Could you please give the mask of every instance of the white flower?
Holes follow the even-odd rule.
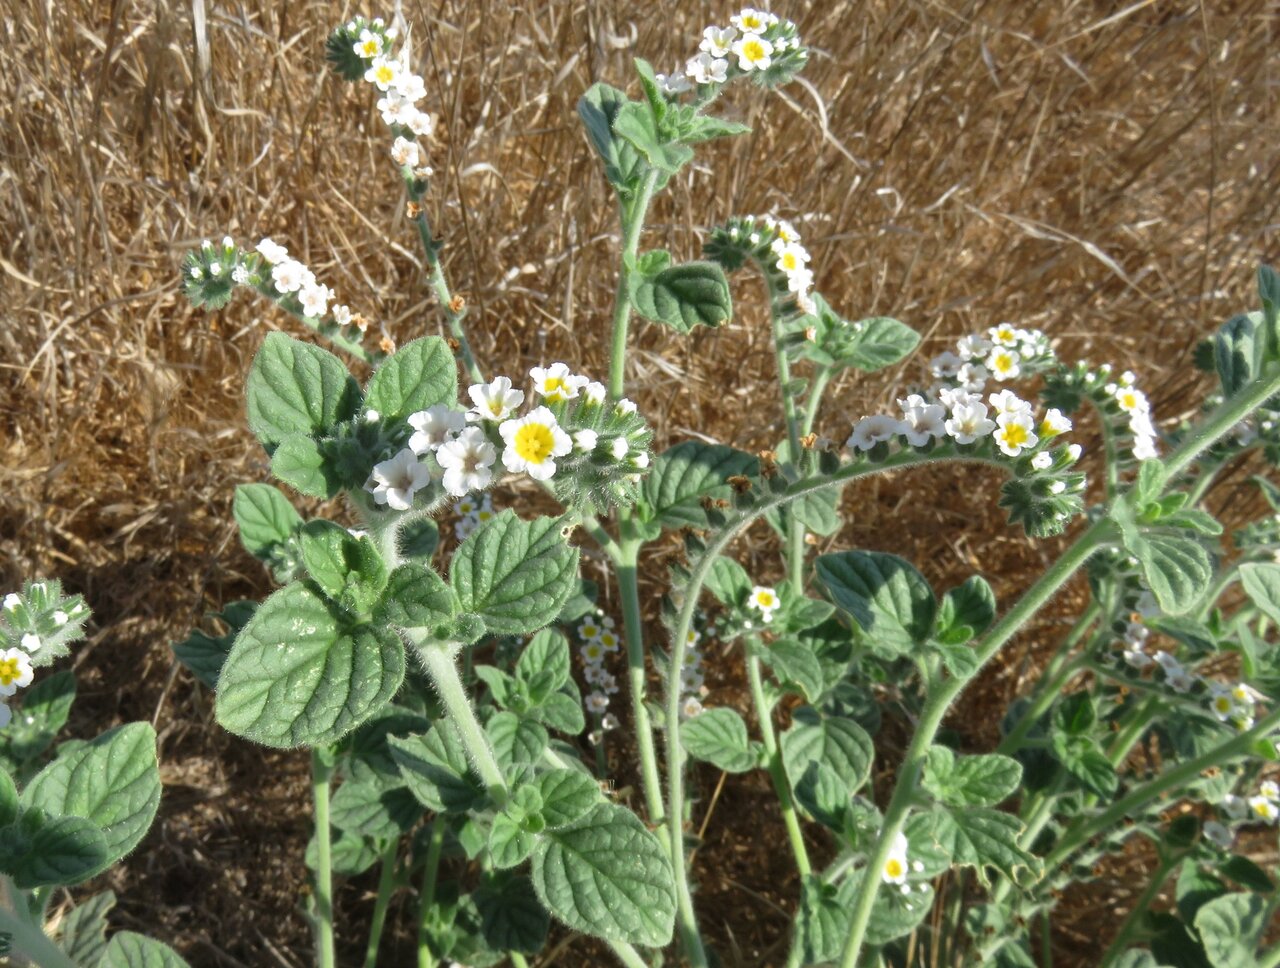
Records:
[[[55,610],[52,616],[55,625],[60,626],[66,625],[70,618],[65,611],[59,610]]]
[[[22,603],[22,597],[16,593],[7,593],[3,600],[3,609],[11,611],[16,610]]]
[[[244,285],[248,283],[249,279],[249,273],[247,268],[242,265],[236,265],[231,274],[233,282],[239,285]]]
[[[275,287],[280,293],[289,293],[296,292],[307,284],[309,273],[306,267],[298,261],[290,259],[286,259],[274,265],[272,271],[272,276]]]
[[[591,452],[595,448],[598,441],[598,435],[596,431],[588,429],[582,429],[572,434],[575,449],[580,452],[587,453]]]
[[[807,250],[798,243],[787,243],[778,238],[773,245],[773,251],[777,258],[775,265],[778,269],[789,277],[798,272],[805,269],[811,257]]]
[[[814,273],[806,267],[800,267],[786,275],[788,290],[793,293],[805,293],[812,287],[814,279]]]
[[[391,156],[396,165],[414,167],[418,165],[420,160],[418,143],[397,136],[391,150]]]
[[[589,382],[584,386],[582,391],[586,401],[596,405],[602,405],[607,395],[607,391],[603,384],[596,382]]]
[[[962,365],[957,372],[955,378],[966,390],[977,393],[983,389],[990,374],[986,367],[981,363],[971,361]]]
[[[771,224],[771,225],[778,239],[786,243],[800,242],[801,238],[799,232],[789,221],[783,220],[779,220]]]
[[[579,626],[577,630],[579,636],[585,640],[594,640],[598,638],[603,628],[598,621],[591,617],[587,617]]]
[[[557,362],[546,368],[534,367],[530,372],[536,392],[551,402],[559,402],[579,397],[580,390],[590,381],[586,377],[574,375],[565,363]]]
[[[779,21],[776,15],[751,8],[745,8],[738,14],[730,17],[732,26],[745,33],[760,33]]]
[[[1039,441],[1034,432],[1034,422],[1030,414],[1005,414],[997,417],[997,429],[994,435],[997,445],[1002,452],[1010,457],[1018,457],[1023,450],[1034,447]]]
[[[1020,375],[1020,358],[1018,353],[1003,347],[995,347],[985,362],[986,367],[995,378],[1002,381],[1015,378]]]
[[[620,645],[620,641],[618,637],[610,628],[606,627],[598,635],[597,640],[606,652],[612,652],[617,651]],[[605,619],[606,622],[611,623],[612,619]]]
[[[1134,458],[1140,461],[1143,460],[1158,458],[1159,454],[1156,445],[1156,438],[1152,437],[1144,436],[1136,439],[1132,450]]]
[[[730,52],[734,41],[738,35],[737,29],[733,27],[722,28],[715,26],[709,26],[704,29],[702,40],[699,44],[699,50],[705,52],[714,58],[726,58]]]
[[[1143,650],[1142,646],[1139,642],[1122,651],[1122,656],[1127,665],[1137,670],[1142,670],[1150,667],[1153,663],[1153,659]]]
[[[702,672],[695,668],[686,668],[681,669],[680,679],[681,689],[685,692],[695,693],[700,692],[705,682],[705,678]]]
[[[695,717],[703,712],[703,706],[699,699],[695,696],[689,696],[682,700],[680,707],[680,711],[682,719],[690,719]]]
[[[508,377],[500,376],[487,384],[475,384],[469,387],[468,394],[474,405],[469,414],[480,420],[499,421],[506,419],[524,400],[524,391],[512,389],[512,382]]]
[[[1203,827],[1203,834],[1206,840],[1223,850],[1229,850],[1234,842],[1234,836],[1230,828],[1217,821],[1211,820],[1205,823]]]
[[[904,408],[904,418],[900,423],[899,431],[913,447],[925,446],[931,439],[940,438],[947,434],[944,426],[945,408],[939,404],[931,404],[923,405],[917,404]]]
[[[771,65],[774,48],[772,44],[756,33],[745,33],[742,37],[733,43],[731,51],[738,59],[738,68],[744,72],[750,72],[754,70],[767,70]]]
[[[1067,453],[1071,461],[1075,462],[1079,460],[1083,453],[1083,449],[1081,445],[1077,443],[1074,443],[1067,446]]]
[[[1248,805],[1244,799],[1238,796],[1231,794],[1226,794],[1219,804],[1225,813],[1229,818],[1237,820],[1244,819],[1248,812]]]
[[[966,361],[983,358],[990,350],[992,346],[991,341],[979,334],[971,334],[963,337],[958,341],[956,351],[960,358]]]
[[[388,125],[407,125],[412,117],[417,114],[418,110],[412,101],[404,97],[397,91],[389,91],[387,95],[376,102],[376,108],[381,114],[383,122]]]
[[[728,62],[721,58],[713,56],[705,52],[701,52],[696,57],[689,59],[686,65],[686,75],[699,84],[722,84],[726,82]]]
[[[953,387],[941,386],[936,389],[936,396],[939,402],[949,409],[953,409],[959,406],[982,402],[980,396],[971,392],[962,386]]]
[[[904,833],[900,832],[895,836],[888,855],[884,863],[882,874],[884,882],[901,885],[906,883],[909,866],[907,858],[909,843]]]
[[[767,623],[771,621],[774,612],[780,605],[780,601],[774,589],[770,587],[757,585],[753,587],[747,603],[749,607],[761,613],[763,621]]]
[[[1251,817],[1273,825],[1280,817],[1280,807],[1272,799],[1259,795],[1248,798],[1247,802]]]
[[[376,464],[366,489],[372,492],[375,502],[380,505],[386,505],[396,510],[403,511],[411,508],[415,492],[431,484],[431,474],[427,467],[421,464],[413,450],[405,448],[390,459]]]
[[[978,438],[989,434],[996,429],[996,423],[987,416],[987,407],[975,398],[972,402],[957,405],[952,408],[952,417],[944,422],[945,431],[959,443],[964,444],[972,443]]]
[[[662,92],[669,95],[679,95],[691,89],[691,85],[685,77],[674,74],[669,75],[659,73],[655,75],[655,80]]]
[[[372,83],[381,91],[387,91],[395,84],[402,69],[400,63],[393,58],[379,56],[374,58],[364,77],[366,81]]]
[[[635,414],[637,410],[636,404],[628,399],[624,398],[615,403],[615,410],[620,415],[626,416]]]
[[[1025,416],[1030,419],[1032,411],[1031,404],[1019,398],[1011,390],[1003,390],[998,393],[990,394],[988,400],[994,413],[998,417],[1007,415]]]
[[[1129,413],[1149,413],[1149,404],[1147,398],[1141,391],[1133,387],[1117,387],[1114,394],[1114,398],[1121,409]]]
[[[1068,418],[1057,408],[1050,408],[1046,413],[1040,424],[1040,437],[1049,438],[1070,431],[1073,426],[1072,421]]]
[[[610,443],[609,448],[612,458],[616,461],[620,461],[625,458],[629,450],[629,444],[625,437],[619,437],[613,439]]]
[[[550,409],[540,406],[521,418],[504,421],[499,427],[499,432],[506,446],[502,455],[503,464],[510,472],[526,472],[535,480],[548,480],[555,474],[556,466],[554,458],[568,455],[572,449],[572,440],[560,427]]]
[[[1037,454],[1032,457],[1031,465],[1034,469],[1043,471],[1049,469],[1053,466],[1054,460],[1053,455],[1046,451]]]
[[[878,414],[864,417],[857,422],[845,446],[868,452],[878,443],[890,440],[899,432],[900,422],[891,416]]]
[[[597,665],[603,661],[606,651],[601,643],[596,639],[589,639],[580,647],[579,652],[585,662],[589,665]]]
[[[367,60],[377,57],[382,53],[382,41],[379,35],[364,28],[360,34],[357,43],[353,45],[353,51],[361,58]]]
[[[435,119],[431,114],[421,111],[414,111],[404,123],[416,137],[429,137],[433,134],[436,124]]]
[[[945,351],[932,359],[930,363],[930,373],[936,378],[943,379],[955,377],[961,367],[965,361],[955,354],[949,351]]]
[[[405,70],[398,78],[395,83],[394,93],[414,104],[426,96],[425,82],[422,77]]]
[[[21,687],[25,687],[31,683],[33,676],[33,669],[26,653],[18,649],[9,649],[0,652],[0,696],[11,696]]]
[[[436,452],[436,460],[444,471],[442,482],[446,491],[453,496],[463,496],[475,490],[482,490],[488,487],[492,480],[492,468],[497,456],[496,448],[487,439],[482,430],[476,427],[468,427],[461,432],[457,438],[442,443]]]
[[[437,450],[440,446],[463,430],[466,425],[465,415],[444,404],[436,404],[426,410],[412,414],[406,420],[415,431],[408,441],[408,446],[414,454],[421,455]]]
[[[609,699],[607,695],[601,692],[592,692],[586,697],[585,704],[586,710],[594,715],[601,715],[607,711],[609,704]]]
[[[988,330],[988,334],[993,342],[1001,346],[1008,347],[1016,346],[1019,342],[1019,330],[1014,327],[1009,323],[1002,323]]]
[[[611,731],[620,727],[620,721],[614,714],[607,714],[601,718],[601,728],[605,731]]]
[[[302,287],[299,293],[299,300],[302,306],[304,315],[310,318],[322,317],[326,313],[328,301],[333,295],[332,291],[323,285],[313,284]]]
[[[216,277],[220,276],[222,271],[221,263],[213,262],[209,266],[209,272],[211,276]]]
[[[338,326],[346,326],[350,325],[352,317],[351,310],[345,304],[334,305],[332,311],[333,319]]]

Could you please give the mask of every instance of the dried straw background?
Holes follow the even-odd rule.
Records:
[[[166,792],[160,820],[142,849],[103,881],[123,896],[115,923],[156,932],[200,965],[305,965],[310,940],[296,909],[306,825],[304,757],[272,754],[231,739],[212,723],[210,697],[174,668],[167,647],[209,608],[268,587],[227,522],[234,483],[266,478],[265,463],[242,422],[242,377],[264,330],[290,323],[245,300],[212,317],[191,311],[176,289],[178,259],[203,237],[280,238],[346,299],[404,339],[437,327],[370,95],[327,76],[319,55],[327,27],[358,10],[324,3],[0,0],[0,448],[0,551],[6,588],[28,573],[59,575],[97,611],[96,632],[75,659],[83,693],[71,725],[82,734],[142,716],[160,727]],[[772,211],[796,219],[813,254],[820,288],[848,314],[892,314],[922,330],[930,355],[963,332],[1009,318],[1049,331],[1063,356],[1113,360],[1137,370],[1162,419],[1191,412],[1199,393],[1186,361],[1196,339],[1251,299],[1251,267],[1276,248],[1275,8],[1260,0],[1028,3],[1017,0],[780,3],[815,51],[805,82],[769,98],[736,91],[728,105],[755,133],[708,149],[657,205],[647,242],[692,257],[706,227],[733,213]],[[576,98],[594,79],[625,80],[633,54],[669,69],[688,55],[702,26],[731,12],[704,4],[458,1],[404,4],[416,58],[443,124],[431,156],[439,175],[433,213],[483,361],[509,374],[554,358],[603,374],[617,240],[612,201],[573,115]],[[744,282],[731,326],[685,339],[638,325],[630,371],[635,396],[669,441],[701,434],[748,448],[780,437],[764,309]],[[994,505],[995,478],[950,470],[864,487],[845,496],[849,523],[837,544],[899,550],[941,583],[981,570],[1007,602],[1053,551],[1010,530]],[[779,965],[794,884],[764,783],[734,778],[719,792],[697,861],[702,916],[730,964]],[[990,744],[1000,712],[1034,668],[1060,621],[1049,614],[969,696],[955,726],[976,749]],[[1056,922],[1057,963],[1087,965],[1133,892],[1133,877],[1121,868],[1068,902]],[[919,363],[835,389],[823,429],[834,436],[912,381]],[[373,881],[357,878],[338,897],[350,939],[357,944]],[[712,702],[741,702],[741,668],[727,655],[712,673]],[[595,964],[588,945],[576,941],[543,964]],[[770,542],[760,533],[743,551],[768,575]],[[658,549],[645,572],[655,599],[668,549]],[[884,733],[882,771],[892,770],[900,726]],[[701,774],[700,824],[718,777]]]

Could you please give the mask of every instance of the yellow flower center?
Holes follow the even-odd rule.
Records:
[[[491,399],[488,404],[490,412],[495,416],[501,416],[503,409],[503,401],[500,399]]]
[[[787,252],[782,257],[783,269],[788,272],[793,271],[798,267],[798,260],[794,253]]]
[[[547,398],[554,401],[560,401],[568,399],[568,385],[566,381],[559,377],[550,377],[545,380],[543,391],[543,395]]]
[[[1232,703],[1228,697],[1223,696],[1215,699],[1215,707],[1218,712],[1227,713],[1231,711]]]
[[[744,43],[742,50],[742,54],[750,63],[756,63],[764,59],[766,55],[763,45],[757,40],[751,40]]]
[[[378,55],[380,45],[377,40],[372,38],[363,42],[362,49],[362,53],[364,57],[372,57]]]
[[[1133,409],[1137,404],[1137,400],[1135,394],[1130,391],[1125,391],[1120,394],[1118,399],[1121,407],[1125,409]]]
[[[1028,439],[1028,431],[1021,424],[1010,424],[1002,429],[1001,434],[1002,441],[1011,447],[1019,447],[1025,445]]]
[[[1012,357],[1008,354],[997,354],[994,360],[994,366],[998,373],[1007,373],[1012,369],[1013,365]]]
[[[886,876],[892,879],[897,879],[905,876],[905,865],[900,859],[891,857],[886,861],[885,868],[885,872]]]
[[[745,31],[755,31],[763,28],[763,22],[762,18],[752,15],[743,15],[740,20],[742,29]]]
[[[1263,819],[1270,819],[1274,812],[1274,808],[1270,802],[1266,801],[1261,801],[1255,805],[1254,810],[1256,815]]]
[[[1014,334],[1012,330],[1008,328],[999,328],[996,333],[996,340],[1002,343],[1011,343],[1014,339]]]
[[[767,592],[761,592],[756,595],[756,602],[760,607],[768,609],[774,607],[775,603],[775,596]]]
[[[377,81],[381,84],[390,84],[395,75],[393,69],[388,65],[380,65],[377,69],[375,75]]]
[[[0,660],[0,684],[8,686],[17,681],[20,677],[21,673],[19,667],[18,659],[7,659],[5,660]]]
[[[533,464],[540,464],[546,461],[554,447],[554,437],[550,428],[544,424],[530,423],[519,428],[514,436],[513,445],[518,456],[523,460]]]

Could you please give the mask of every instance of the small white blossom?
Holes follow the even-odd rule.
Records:
[[[931,359],[929,367],[930,372],[935,378],[944,379],[955,377],[965,361],[954,353],[946,351]]]
[[[771,622],[774,613],[780,605],[780,600],[774,589],[770,587],[757,585],[753,587],[747,603],[749,607],[759,612],[765,624]]]
[[[506,446],[502,455],[503,465],[511,472],[525,472],[536,481],[548,480],[555,474],[556,466],[554,458],[568,455],[572,450],[572,440],[560,426],[549,409],[540,406],[521,418],[508,420],[499,425],[499,432]]]
[[[878,443],[890,440],[899,433],[899,421],[890,416],[878,414],[864,417],[857,422],[845,446],[863,451],[869,451]]]
[[[1046,413],[1040,424],[1040,437],[1049,438],[1070,431],[1073,426],[1072,421],[1068,418],[1057,408],[1051,408]]]
[[[28,652],[35,652],[39,650],[42,644],[38,634],[28,632],[22,635],[20,642],[20,646]]]
[[[588,453],[595,449],[598,439],[598,435],[596,431],[588,429],[582,429],[572,434],[575,449],[580,452],[584,453]]]
[[[637,413],[637,405],[629,399],[624,398],[615,403],[615,409],[618,414],[625,416]]]
[[[1244,798],[1232,794],[1228,794],[1224,796],[1219,805],[1228,817],[1235,820],[1240,820],[1245,818],[1248,813],[1248,804]]]
[[[11,611],[18,609],[22,603],[22,597],[16,593],[7,593],[3,600],[3,609]]]
[[[1043,471],[1049,469],[1053,466],[1054,460],[1053,455],[1046,451],[1035,454],[1032,458],[1031,465],[1034,469]]]
[[[1032,411],[1031,404],[1019,398],[1010,389],[988,395],[988,400],[994,413],[998,417],[1007,415],[1014,416],[1025,416],[1030,419]]]
[[[29,685],[33,678],[33,669],[27,653],[16,648],[0,651],[0,696],[8,697],[14,695],[18,688],[23,688]]]
[[[603,384],[596,382],[589,382],[583,387],[582,392],[586,401],[596,405],[602,405],[607,395],[607,391]]]
[[[984,363],[996,380],[1004,381],[1020,376],[1020,358],[1019,353],[1001,346],[994,348]]]
[[[362,29],[358,40],[353,46],[353,52],[363,59],[370,60],[382,54],[382,38],[377,34],[366,29]]]
[[[491,482],[493,475],[491,469],[497,458],[497,450],[478,427],[467,427],[456,438],[442,443],[436,452],[436,459],[443,471],[442,483],[448,493],[455,496],[463,496],[471,492],[486,489]]]
[[[418,110],[412,113],[404,123],[416,137],[429,137],[434,133],[436,122],[434,116],[426,112]],[[431,174],[430,169],[427,169],[427,176]]]
[[[395,84],[402,68],[399,62],[393,58],[381,56],[374,58],[364,76],[366,81],[373,84],[380,90],[386,92]]]
[[[405,448],[390,459],[376,464],[366,489],[372,492],[375,502],[380,505],[386,505],[396,510],[405,511],[411,507],[415,493],[431,484],[430,470],[419,462],[413,450]]]
[[[731,51],[733,42],[738,37],[738,30],[733,26],[722,28],[715,26],[707,26],[704,31],[702,39],[699,44],[699,50],[704,52],[713,58],[726,58]]]
[[[473,403],[473,409],[468,413],[476,419],[495,421],[505,420],[517,408],[523,403],[525,395],[522,390],[513,389],[511,380],[504,376],[500,376],[487,384],[474,384],[468,390],[468,394]]]
[[[578,397],[581,390],[589,381],[586,377],[573,374],[565,363],[557,362],[546,368],[534,367],[530,372],[536,392],[551,402],[560,402]]]
[[[770,42],[758,34],[752,33],[744,33],[742,37],[734,42],[731,48],[732,53],[737,57],[739,69],[744,72],[750,72],[756,70],[765,71],[771,66],[774,47]]]
[[[952,416],[944,423],[945,431],[959,443],[964,444],[972,443],[980,437],[986,436],[996,429],[996,423],[987,416],[987,407],[975,398],[972,402],[957,405],[952,408]]]
[[[391,151],[391,156],[396,165],[413,167],[418,165],[420,160],[419,147],[417,143],[398,136],[394,141]]]
[[[232,281],[238,285],[244,285],[248,283],[249,279],[249,273],[247,268],[242,265],[236,265],[231,274]]]
[[[1218,821],[1210,820],[1203,825],[1203,833],[1206,840],[1223,850],[1229,850],[1234,842],[1234,835],[1228,827]]]
[[[1249,797],[1247,801],[1250,815],[1255,819],[1269,824],[1275,824],[1280,817],[1280,806],[1275,801],[1260,795]]]
[[[674,96],[684,93],[691,89],[689,81],[683,76],[676,74],[666,75],[668,74],[657,73],[654,78],[658,86],[663,93]]]
[[[945,409],[941,404],[918,404],[904,408],[904,417],[900,424],[899,432],[904,436],[909,444],[917,447],[927,445],[932,439],[944,437],[947,432],[944,425]]]
[[[299,292],[298,297],[305,316],[311,318],[317,318],[325,315],[329,299],[333,296],[333,292],[324,285],[316,284],[305,285]]]
[[[963,337],[958,341],[956,351],[960,358],[966,361],[985,358],[992,346],[991,341],[979,334],[971,334]]]
[[[908,872],[908,851],[909,845],[905,834],[899,832],[895,836],[882,871],[882,879],[887,883],[902,885],[906,884]]]
[[[408,441],[408,446],[415,455],[422,455],[434,451],[461,432],[466,426],[466,419],[464,414],[444,404],[436,404],[426,410],[412,414],[406,420],[415,431]]]
[[[994,437],[1001,452],[1010,457],[1017,457],[1026,449],[1034,447],[1038,442],[1038,438],[1034,432],[1034,421],[1030,415],[1021,413],[1011,414],[1007,413],[997,417],[997,427]]]
[[[699,699],[695,696],[688,696],[681,701],[680,710],[683,719],[690,719],[694,718],[703,712],[703,706]]]
[[[702,51],[696,57],[689,59],[686,65],[686,76],[690,77],[698,84],[724,84],[727,79],[728,61],[714,56]]]

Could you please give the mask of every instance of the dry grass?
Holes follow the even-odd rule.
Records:
[[[296,907],[306,822],[302,757],[264,754],[212,725],[209,697],[173,668],[168,649],[208,607],[265,591],[265,576],[240,550],[227,517],[234,483],[266,478],[263,459],[241,421],[243,374],[264,328],[290,324],[246,300],[213,317],[192,312],[176,289],[179,256],[202,237],[278,237],[350,301],[403,338],[437,329],[370,98],[325,75],[319,54],[327,26],[355,11],[347,5],[249,0],[229,4],[0,0],[0,307],[0,444],[5,452],[0,531],[6,585],[29,573],[59,574],[95,607],[99,629],[76,659],[84,693],[72,725],[84,732],[127,718],[150,717],[160,725],[167,796],[150,840],[110,881],[124,895],[119,919],[177,943],[196,965],[303,965],[309,943]],[[756,133],[706,151],[657,206],[649,241],[692,256],[704,228],[732,213],[771,211],[796,218],[815,257],[820,288],[850,314],[892,314],[919,327],[930,352],[962,332],[1008,317],[1049,331],[1063,355],[1118,360],[1138,371],[1163,419],[1190,413],[1197,399],[1186,365],[1192,343],[1250,298],[1251,267],[1276,248],[1275,8],[1261,0],[1148,3],[885,0],[784,5],[816,52],[804,83],[768,99],[735,94],[732,104]],[[633,53],[669,67],[684,57],[705,20],[728,16],[673,3],[452,1],[403,9],[444,133],[434,147],[436,224],[447,235],[451,278],[474,306],[471,322],[480,357],[507,373],[553,358],[602,374],[616,249],[613,205],[572,112],[577,97],[594,79],[624,80]],[[744,286],[732,326],[686,339],[641,326],[630,371],[636,399],[671,441],[696,433],[754,449],[779,437],[764,310]],[[986,475],[946,470],[852,491],[841,546],[884,547],[908,554],[942,583],[982,570],[1007,602],[1052,552],[1005,527]],[[757,815],[772,816],[763,784],[733,779],[726,785],[698,861],[699,903],[717,943],[737,965],[777,964],[795,881],[761,860]],[[999,713],[1033,668],[1058,619],[1050,614],[968,698],[958,725],[977,748],[990,743]],[[1123,870],[1059,916],[1059,964],[1089,964],[1110,920],[1109,891],[1129,875]],[[912,367],[835,389],[826,426],[834,435],[913,378]],[[339,897],[349,925],[359,922],[366,883],[358,880]],[[724,700],[739,694],[736,663],[715,677]],[[579,944],[557,954],[557,965],[590,963]],[[655,600],[663,571],[654,560],[646,587]]]

